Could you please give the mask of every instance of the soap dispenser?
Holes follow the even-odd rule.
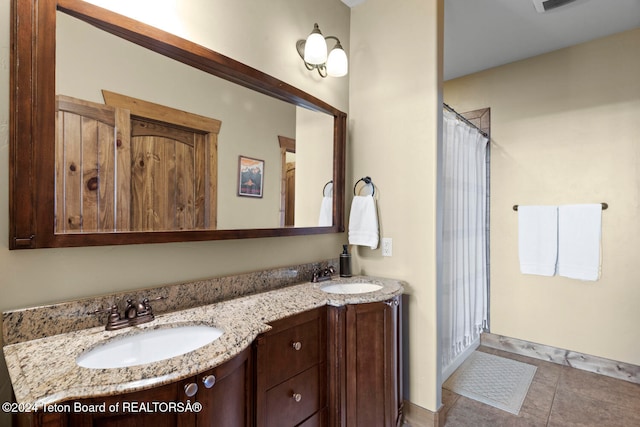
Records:
[[[343,251],[340,255],[340,277],[352,277],[351,262],[351,255],[348,251],[348,246],[343,244]]]

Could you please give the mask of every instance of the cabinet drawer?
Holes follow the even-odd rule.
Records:
[[[324,359],[320,351],[320,320],[317,318],[312,320],[284,330],[278,333],[268,336],[265,341],[265,358],[269,361],[266,367],[266,388],[268,389],[318,363]]]
[[[302,422],[320,409],[324,404],[323,400],[319,393],[319,374],[320,366],[315,366],[273,388],[266,393],[266,407],[274,409],[267,412],[267,427],[278,427],[295,426]]]

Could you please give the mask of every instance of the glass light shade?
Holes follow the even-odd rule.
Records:
[[[334,47],[329,54],[326,65],[328,75],[334,77],[340,77],[345,76],[348,72],[348,61],[346,53],[341,47]]]
[[[304,51],[304,61],[310,64],[315,65],[324,64],[327,60],[327,47],[326,42],[324,38],[321,33],[317,32],[312,32],[306,40]]]

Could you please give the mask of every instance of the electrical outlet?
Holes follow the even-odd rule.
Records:
[[[392,238],[382,238],[382,256],[391,257],[392,255]]]

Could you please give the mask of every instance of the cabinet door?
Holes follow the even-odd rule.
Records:
[[[109,396],[82,400],[77,402],[63,403],[71,405],[73,411],[69,416],[69,426],[77,427],[169,427],[182,426],[180,413],[157,410],[155,404],[173,402],[178,400],[178,387],[176,382],[168,385],[162,386],[147,390],[115,396]]]
[[[399,343],[400,335],[399,325],[400,297],[396,297],[388,301],[347,306],[345,335],[346,351],[346,425],[350,427],[360,426],[365,427],[391,427],[396,425],[400,414],[401,396],[400,347]]]
[[[78,402],[64,403],[66,405],[87,405],[88,411],[75,411],[69,414],[69,426],[74,427],[228,427],[251,427],[253,414],[251,348],[247,348],[233,359],[203,374],[170,384],[138,392],[100,398],[86,399]],[[191,411],[180,409],[173,410],[166,404],[179,403],[186,403],[188,400],[191,404],[200,403],[201,411]],[[191,386],[191,390],[198,390],[193,396],[186,396],[186,386]],[[103,412],[98,405],[103,405],[107,410]],[[107,408],[118,408],[118,411],[111,411]]]
[[[202,406],[202,410],[196,414],[196,426],[201,427],[247,427],[252,424],[253,410],[252,388],[253,390],[251,359],[251,348],[247,348],[232,360],[211,370],[197,376],[195,381],[198,387],[198,392],[191,398],[192,402],[199,402]]]

